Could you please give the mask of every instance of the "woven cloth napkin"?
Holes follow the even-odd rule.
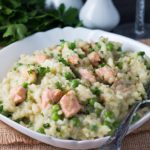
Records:
[[[47,145],[35,140],[20,133],[13,129],[7,125],[0,121],[0,150],[62,150],[62,149]],[[123,143],[123,150],[150,150],[150,120],[147,122],[141,127],[136,130],[132,133],[127,136],[126,137]],[[150,39],[146,40],[142,40],[142,42],[147,44],[150,45]]]

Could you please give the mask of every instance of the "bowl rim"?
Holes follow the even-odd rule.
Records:
[[[0,50],[0,56],[1,58],[1,54],[5,53],[6,50],[14,45],[17,45],[18,43],[23,41],[34,36],[45,33],[55,31],[57,32],[57,30],[62,30],[63,32],[68,31],[74,30],[74,32],[78,31],[78,32],[82,30],[83,32],[83,30],[87,32],[98,32],[104,34],[105,34],[109,37],[110,35],[111,37],[113,36],[117,38],[121,38],[122,40],[131,42],[134,43],[131,45],[138,45],[144,49],[150,49],[150,47],[144,44],[124,36],[115,34],[116,33],[110,33],[106,31],[100,30],[99,29],[93,30],[82,27],[72,28],[74,27],[66,27],[64,28],[54,28],[47,31],[42,32],[38,32],[31,35],[23,39],[24,40],[17,41],[5,47]],[[34,134],[38,135],[36,136],[41,136],[55,140],[66,143],[71,142],[76,144],[80,144],[90,142],[99,142],[101,140],[106,140],[111,136],[102,137],[94,139],[84,140],[71,140],[58,138],[51,136],[44,135],[30,129],[23,126],[18,123],[17,123],[9,118],[6,117],[1,114],[0,115],[0,120],[4,121],[6,123],[11,121],[17,125],[21,125],[20,126],[29,130]],[[144,116],[137,122],[134,125],[130,126],[130,128],[128,132],[128,134],[130,133],[135,129],[139,127],[143,124],[149,119],[150,119],[150,112]],[[9,125],[11,126],[10,123]]]

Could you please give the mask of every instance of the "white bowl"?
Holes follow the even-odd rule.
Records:
[[[92,40],[94,41],[98,40],[100,36],[107,37],[111,40],[117,41],[123,43],[123,49],[130,49],[136,51],[145,51],[146,55],[150,56],[150,47],[129,38],[114,34],[106,32],[99,30],[91,30],[83,28],[75,28],[67,27],[62,29],[58,28],[53,29],[45,32],[40,32],[33,35],[20,41],[14,43],[4,48],[0,51],[0,80],[2,80],[5,76],[8,71],[12,66],[13,63],[18,59],[21,54],[26,53],[31,54],[33,51],[41,49],[49,46],[54,44],[58,44],[61,38],[70,41],[72,41],[76,39],[82,39],[86,41]],[[69,140],[65,140],[52,137],[40,134],[27,128],[22,126],[6,117],[2,115],[0,115],[0,120],[1,120],[10,126],[14,128],[20,132],[35,139],[53,146],[70,149],[87,149],[96,148],[103,144],[109,137],[100,138],[93,140],[85,140],[81,141]],[[149,119],[150,119],[150,112],[149,112],[135,124],[130,127],[129,133],[131,132],[143,124]]]

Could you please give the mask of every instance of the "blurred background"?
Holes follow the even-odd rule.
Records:
[[[134,22],[135,20],[135,16],[136,0],[113,0],[113,1],[119,12],[121,17],[121,21],[120,24],[122,24],[130,22]],[[145,7],[146,5],[145,10],[146,10],[145,13],[145,21],[146,23],[150,23],[150,0],[146,0],[145,3]]]
[[[150,0],[145,0],[145,11],[144,8],[144,0],[83,0],[28,0],[30,1],[22,0],[0,0],[0,46],[4,46],[14,42],[22,39],[32,34],[41,31],[45,31],[57,27],[67,27],[65,26],[77,27],[81,26],[93,29],[100,29],[112,32],[130,37],[136,39],[141,39],[150,38]],[[145,23],[149,23],[144,25],[144,21],[143,17],[145,13]],[[133,23],[130,26],[126,25],[128,23]],[[136,27],[135,24],[135,15],[136,17]],[[136,14],[136,12],[136,5],[138,9]],[[85,5],[83,4],[87,1]],[[114,8],[116,7],[118,11]]]

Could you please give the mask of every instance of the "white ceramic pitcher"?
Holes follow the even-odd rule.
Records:
[[[108,31],[111,30],[117,26],[120,20],[120,17],[118,12],[112,1],[113,0],[87,0],[85,4],[80,11],[80,19],[86,27],[90,28],[94,28],[106,30]]]

